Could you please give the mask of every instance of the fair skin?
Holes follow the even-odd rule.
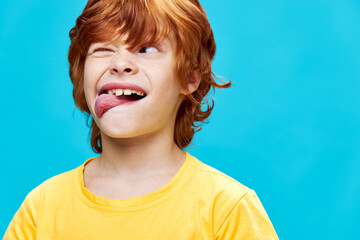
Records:
[[[101,135],[103,151],[101,155],[87,164],[84,170],[84,180],[86,188],[98,196],[115,199],[122,199],[140,196],[153,191],[166,184],[178,172],[185,160],[185,154],[174,142],[174,130],[176,115],[185,94],[191,93],[197,89],[200,79],[196,74],[193,74],[186,89],[181,86],[174,70],[174,38],[167,38],[155,45],[129,50],[121,39],[115,43],[95,43],[90,46],[84,69],[84,88],[86,100],[93,117],[101,131]],[[131,90],[140,90],[144,97],[137,101],[128,101],[124,104],[119,104],[117,99],[123,98],[128,99],[124,96],[108,96],[116,90],[108,88],[127,88]],[[103,107],[107,101],[116,102],[110,108]],[[104,94],[104,87],[108,91]]]

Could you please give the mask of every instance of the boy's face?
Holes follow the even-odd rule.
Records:
[[[158,44],[151,46],[147,46],[129,51],[121,39],[115,43],[95,43],[90,45],[84,68],[84,88],[87,104],[95,121],[100,129],[102,133],[114,138],[127,138],[153,134],[162,130],[165,130],[173,132],[176,115],[182,100],[181,94],[182,88],[178,80],[174,67],[174,40],[167,38]]]

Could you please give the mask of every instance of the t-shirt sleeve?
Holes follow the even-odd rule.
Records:
[[[215,236],[215,240],[278,240],[278,237],[266,212],[256,194],[253,190],[249,190],[237,203],[231,210],[229,214],[217,232]]]
[[[40,186],[30,192],[25,199],[18,210],[15,214],[6,231],[3,240],[10,240],[25,239],[30,240],[35,239],[36,229],[36,222],[37,214],[39,206],[40,198]]]

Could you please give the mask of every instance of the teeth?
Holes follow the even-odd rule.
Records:
[[[144,93],[139,91],[128,89],[112,89],[107,91],[107,94],[112,95],[118,96],[125,95],[137,94],[139,96],[143,96],[146,94]]]
[[[144,93],[137,91],[135,93],[140,96],[144,96]]]
[[[115,94],[115,90],[111,89],[112,90],[108,90],[107,93],[111,95],[114,95]]]
[[[118,96],[123,95],[123,89],[118,89],[114,90],[116,91],[115,95]]]
[[[128,89],[125,89],[124,91],[124,95],[131,95],[132,91]]]

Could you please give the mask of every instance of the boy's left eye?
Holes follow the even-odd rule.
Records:
[[[142,47],[139,51],[139,53],[154,53],[158,52],[158,49],[157,48],[152,46],[147,46],[149,47]]]

